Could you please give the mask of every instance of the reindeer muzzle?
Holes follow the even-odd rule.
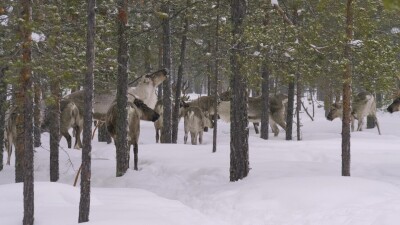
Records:
[[[155,113],[153,116],[151,121],[154,122],[158,120],[160,116],[158,113]]]

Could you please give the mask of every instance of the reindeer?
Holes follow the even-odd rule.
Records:
[[[279,128],[277,125],[281,126],[286,131],[286,122],[285,118],[286,112],[286,104],[288,100],[287,95],[279,94],[274,96],[270,96],[269,101],[269,122],[271,129],[274,134],[274,136],[278,136],[279,132]],[[248,102],[248,114],[249,122],[253,122],[256,134],[260,133],[258,127],[261,121],[262,97],[249,97]]]
[[[391,113],[395,112],[400,111],[400,97],[398,97],[394,100],[393,101],[389,106],[388,105],[387,111]]]
[[[376,104],[374,96],[365,92],[360,92],[354,99],[352,104],[351,121],[351,130],[354,131],[354,120],[357,119],[358,121],[357,131],[361,131],[364,123],[364,118],[369,115],[374,118],[374,122],[377,127],[379,135],[381,135],[379,124],[376,115]],[[332,106],[330,111],[327,116],[327,119],[331,121],[338,117],[342,119],[343,113],[343,107],[342,103],[334,103]]]
[[[286,109],[285,105],[287,102],[287,96],[283,94],[279,94],[275,96],[270,96],[269,101],[269,123],[274,134],[274,136],[279,136],[279,129],[278,125],[282,127],[286,131],[286,124],[285,117]],[[253,122],[255,129],[258,134],[258,125],[261,121],[262,99],[261,97],[249,97],[248,102],[248,116],[249,122]],[[230,101],[221,101],[218,106],[218,112],[221,119],[227,122],[230,122]]]
[[[137,86],[128,88],[128,92],[127,96],[129,101],[133,102],[135,98],[136,99],[141,99],[146,105],[153,110],[157,101],[156,89],[167,77],[168,70],[162,69],[151,74],[145,75],[138,78],[139,81]],[[93,106],[93,116],[95,120],[99,120],[104,121],[106,116],[107,111],[110,105],[112,104],[116,97],[116,90],[112,90],[110,91],[106,91],[99,93],[94,93]],[[78,107],[80,112],[83,113],[84,103],[84,89],[70,94],[63,98],[73,101]]]
[[[74,149],[78,149],[82,148],[82,144],[80,136],[83,129],[83,119],[76,104],[70,100],[62,99],[60,102],[60,135],[61,133],[60,140],[63,135],[68,142],[68,148],[71,148],[71,136],[68,129],[73,128],[75,136],[76,141],[75,142]],[[43,121],[41,127],[41,131],[48,131],[51,123],[51,118],[47,109],[46,108],[44,115]]]
[[[163,127],[163,100],[161,99],[159,100],[158,100],[154,108],[154,111],[160,115],[158,116],[160,116],[158,120],[154,122],[155,132],[156,130],[156,143],[159,143],[161,131]],[[179,122],[184,113],[183,107],[186,105],[185,101],[189,100],[190,96],[187,96],[187,89],[189,88],[188,83],[187,81],[182,84],[180,100],[179,117]],[[172,84],[172,92],[175,93],[176,91],[176,83]],[[171,107],[174,109],[175,105],[173,100]]]
[[[138,170],[138,143],[140,132],[140,120],[145,120],[154,122],[160,117],[155,111],[150,108],[142,101],[138,99],[134,99],[133,102],[131,101],[128,102],[127,110],[128,134],[127,138],[129,149],[132,144],[134,147],[133,151],[134,155],[134,170]],[[116,125],[117,109],[117,105],[115,101],[111,105],[106,115],[106,123],[107,129],[115,143],[116,137]]]
[[[7,153],[7,165],[10,165],[10,161],[12,153],[12,145],[16,146],[17,133],[16,128],[16,119],[17,115],[16,111],[16,107],[15,106],[9,108],[6,113],[5,121],[4,138],[5,146]]]
[[[204,114],[202,110],[199,107],[191,106],[185,110],[184,123],[184,129],[185,133],[184,138],[184,142],[186,145],[188,137],[188,133],[190,132],[191,136],[191,141],[192,145],[197,145],[197,137],[199,137],[199,143],[202,144],[203,135],[204,127],[208,127],[213,128],[213,125],[207,114]]]
[[[209,119],[213,120],[213,115],[214,117],[215,111],[214,106],[215,96],[202,96],[190,102],[185,102],[190,106],[197,107],[201,109],[203,113],[205,113],[208,115]],[[204,131],[207,132],[209,127],[210,126],[204,126]]]

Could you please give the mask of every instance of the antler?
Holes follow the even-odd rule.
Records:
[[[187,80],[182,84],[181,93],[182,93],[181,96],[182,94],[181,99],[184,101],[188,101],[190,97],[190,96],[187,95],[187,90],[189,89],[188,80]]]

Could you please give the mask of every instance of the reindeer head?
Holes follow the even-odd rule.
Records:
[[[162,70],[157,71],[151,74],[146,75],[141,78],[140,83],[140,84],[144,85],[143,84],[151,85],[155,87],[159,86],[167,77],[168,72],[166,69],[162,69]]]
[[[232,91],[228,90],[224,92],[223,92],[219,95],[219,99],[222,101],[230,101],[231,99],[231,92]]]
[[[210,118],[209,112],[204,112],[203,121],[204,126],[209,128],[213,128],[213,123],[211,119]]]
[[[388,108],[387,107],[388,112],[392,113],[398,111],[400,111],[400,97],[397,97]]]
[[[342,116],[343,108],[341,103],[334,103],[333,105],[332,103],[331,109],[327,116],[327,119],[331,121],[333,121],[335,118],[340,117]]]
[[[188,82],[189,81],[185,81],[181,86],[180,93],[180,100],[183,101],[188,101],[190,98],[191,97],[187,95],[187,90],[189,89]],[[174,97],[175,95],[177,90],[176,83],[173,83],[172,86],[172,93]]]
[[[145,104],[144,104],[142,100],[136,99],[134,101],[134,105],[139,109],[141,113],[140,117],[141,117],[140,119],[154,122],[159,119],[159,114],[154,111],[154,110],[150,108]]]

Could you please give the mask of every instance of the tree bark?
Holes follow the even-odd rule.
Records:
[[[170,79],[163,82],[163,124],[162,133],[161,137],[162,137],[161,143],[172,143],[172,134],[171,130],[172,126],[172,111],[171,104],[172,106],[171,99],[171,90]],[[168,18],[164,19],[162,23],[163,31],[163,67],[169,70],[167,71],[171,71],[172,62],[171,49],[171,38],[170,21],[169,16],[170,10],[169,6],[171,1],[162,1],[162,11],[168,15]],[[171,74],[170,77],[171,79]]]
[[[98,127],[98,141],[101,142],[106,142],[108,144],[112,142],[112,139],[110,135],[107,130],[106,124],[105,123],[101,123]]]
[[[344,50],[344,57],[346,60],[345,71],[343,74],[343,108],[342,131],[342,176],[350,176],[350,164],[351,160],[350,147],[350,136],[351,98],[352,72],[352,65],[351,60],[352,56],[351,51],[351,42],[353,38],[353,0],[347,0],[346,13],[346,42]]]
[[[95,45],[94,41],[96,32],[95,28],[96,26],[95,10],[96,4],[96,0],[88,0],[87,13],[87,36],[86,59],[86,63],[87,69],[85,77],[84,89],[85,95],[84,99],[83,126],[82,160],[81,169],[81,184],[78,222],[80,223],[89,221],[90,205],[91,177],[91,156],[92,144],[91,146],[92,134],[93,114],[92,110],[93,106],[94,72],[95,54]]]
[[[246,0],[232,0],[231,3],[232,42],[232,47],[230,53],[230,61],[232,74],[230,83],[231,83],[232,96],[231,113],[231,129],[230,152],[230,181],[237,181],[246,177],[249,172],[249,159],[248,138],[249,132],[248,127],[247,106],[248,98],[246,77],[242,74],[243,66],[243,48],[245,47],[244,36],[243,37],[244,29],[243,22],[246,16],[247,4]]]
[[[261,96],[262,100],[261,121],[261,132],[260,137],[263,139],[267,140],[269,137],[269,78],[270,74],[266,60],[265,58],[261,68],[262,78],[262,88],[261,86],[262,92]]]
[[[161,68],[163,67],[163,38],[161,38],[160,42],[159,51],[158,57],[159,57],[158,63],[158,67]],[[163,99],[162,95],[163,97],[163,85],[159,85],[157,89],[157,100],[161,100]],[[159,35],[162,37],[162,33]]]
[[[32,16],[32,2],[29,0],[21,0],[20,2],[22,10],[21,11],[21,18],[23,21],[19,28],[21,33],[22,43],[22,66],[20,74],[20,89],[18,103],[19,107],[23,106],[19,111],[20,115],[16,118],[19,119],[17,130],[19,140],[23,143],[18,143],[20,157],[18,163],[23,166],[23,168],[19,168],[23,179],[24,212],[23,223],[25,225],[32,225],[34,222],[34,182],[33,159],[33,112],[33,102],[31,94],[29,92],[32,87],[32,77],[31,79],[32,72],[30,64],[31,62],[31,57],[32,49],[31,51],[32,40],[31,36],[32,32],[31,30]]]
[[[7,108],[7,85],[5,81],[5,72],[7,67],[0,67],[0,121],[6,121],[5,120],[5,115]],[[0,124],[0,171],[4,170],[3,169],[4,144],[4,134],[5,126],[4,122],[3,122],[1,123]]]
[[[214,53],[215,60],[214,61],[214,88],[213,92],[214,100],[213,105],[214,109],[213,122],[213,146],[212,151],[214,154],[217,150],[217,139],[218,117],[218,105],[219,97],[218,93],[219,73],[219,23],[220,15],[219,10],[220,4],[220,0],[217,0],[216,5],[217,14],[216,17],[215,40]]]
[[[294,82],[292,78],[291,77],[289,82],[288,89],[288,104],[286,122],[286,140],[292,140],[293,121],[294,102],[295,83]]]
[[[185,57],[187,41],[187,34],[189,27],[189,22],[188,17],[185,17],[184,22],[184,30],[182,36],[181,44],[180,49],[180,59],[176,84],[175,101],[172,118],[172,123],[173,127],[172,132],[172,143],[177,143],[178,133],[179,117],[180,101],[182,85],[183,75],[185,63]],[[186,3],[189,4],[189,1]]]
[[[52,95],[54,99],[53,103],[50,106],[50,121],[52,121],[49,128],[50,136],[50,181],[55,182],[59,180],[59,151],[60,129],[60,100],[61,98],[60,85],[59,81],[57,77],[55,77],[50,87]],[[69,140],[68,142],[70,143],[73,141]]]
[[[126,28],[128,17],[128,8],[126,0],[118,0],[118,17],[117,21],[118,31],[118,42],[119,46],[118,51],[118,66],[117,89],[117,106],[116,133],[116,140],[115,140],[117,160],[116,169],[116,176],[119,177],[124,175],[129,167],[129,147],[127,141],[127,109],[126,111],[127,103],[127,78],[128,76],[127,71],[128,59],[127,26]]]
[[[300,72],[297,72],[296,75],[296,87],[297,85],[296,94],[296,111],[297,127],[296,125],[297,131],[297,139],[298,141],[302,140],[301,133],[301,125],[300,114],[302,102],[301,98],[302,98],[301,78]]]
[[[37,78],[37,82],[34,83],[34,94],[35,92],[34,99],[34,147],[40,147],[41,145],[41,128],[40,130],[41,122],[41,117],[40,119],[41,111],[41,94],[40,83],[39,78]]]

